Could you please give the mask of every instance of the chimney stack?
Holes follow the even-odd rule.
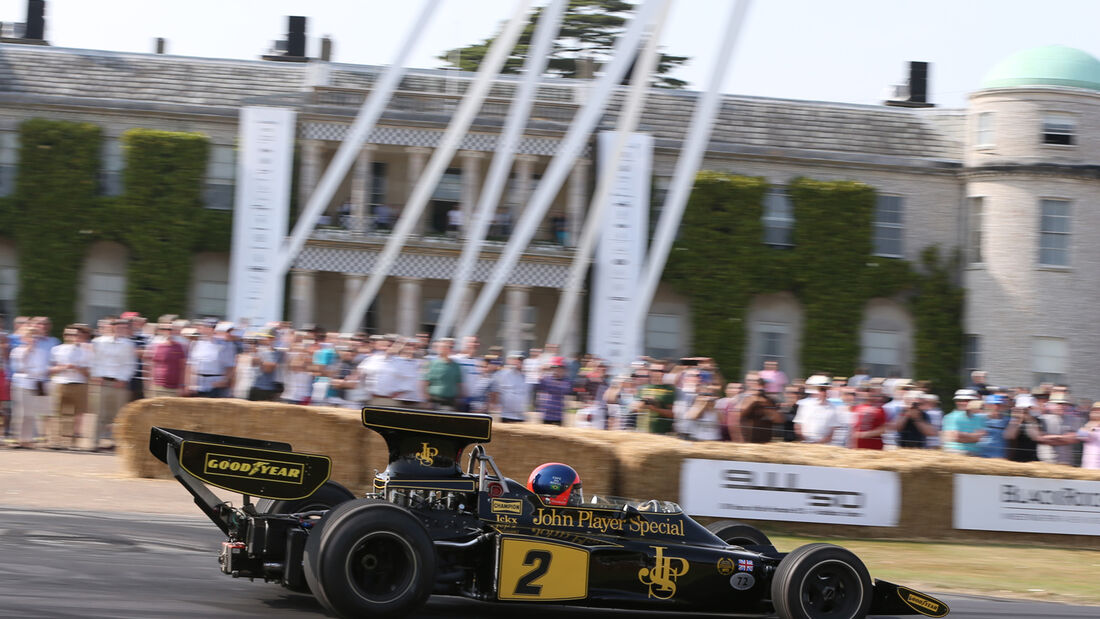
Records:
[[[917,108],[935,107],[932,103],[928,103],[928,75],[929,63],[921,61],[910,61],[909,66],[909,77],[906,84],[893,87],[885,102],[886,106]]]
[[[287,48],[286,56],[297,58],[305,58],[306,54],[306,17],[302,16],[288,16]]]
[[[25,31],[23,38],[26,39],[39,41],[44,40],[45,22],[45,0],[28,0],[27,5],[27,11]]]
[[[333,42],[329,35],[325,35],[321,40],[320,60],[328,62],[331,61],[332,54]]]
[[[164,54],[166,49],[166,39],[158,36],[155,40],[155,54]]]

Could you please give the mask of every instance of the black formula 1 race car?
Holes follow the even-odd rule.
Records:
[[[854,619],[872,614],[946,616],[948,606],[928,595],[880,580],[872,581],[862,561],[847,549],[819,542],[782,554],[754,527],[725,520],[703,527],[670,501],[591,496],[578,504],[552,505],[517,481],[505,477],[481,444],[491,441],[491,417],[484,415],[370,407],[362,411],[363,425],[383,435],[389,450],[389,468],[375,476],[373,492],[361,499],[329,479],[332,462],[325,456],[294,452],[289,444],[155,427],[151,430],[150,449],[194,496],[199,507],[227,535],[218,561],[224,574],[276,582],[296,592],[312,593],[326,609],[341,617],[402,617],[415,611],[431,594],[455,595],[496,603],[533,602],[655,610],[774,614],[783,619]],[[205,484],[244,494],[240,508],[221,501]],[[473,443],[466,468],[461,468],[461,452]]]

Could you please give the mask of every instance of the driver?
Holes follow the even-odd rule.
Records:
[[[571,466],[554,462],[540,465],[533,470],[527,482],[527,488],[539,496],[546,504],[562,506],[566,505],[578,506],[583,504],[582,482],[578,474]]]

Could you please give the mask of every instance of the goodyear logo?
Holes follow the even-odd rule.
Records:
[[[424,466],[431,467],[434,462],[434,458],[439,454],[439,449],[430,446],[428,442],[423,442],[421,450],[415,455],[415,459]]]
[[[238,456],[230,456],[210,453],[205,455],[204,468],[204,473],[227,476],[247,478],[269,481],[287,482],[299,484],[303,483],[304,464],[283,462]]]
[[[638,575],[640,581],[649,587],[648,596],[663,600],[671,599],[676,593],[676,579],[689,571],[689,562],[683,558],[663,556],[666,547],[652,546],[656,550],[655,565],[651,568],[642,568]]]
[[[491,512],[499,514],[507,514],[522,515],[523,511],[523,505],[521,500],[515,499],[491,499],[490,506]]]
[[[939,613],[940,609],[940,604],[913,593],[909,593],[906,601],[910,606],[922,608],[932,613]]]

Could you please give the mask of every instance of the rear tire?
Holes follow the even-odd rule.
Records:
[[[846,549],[830,544],[810,544],[799,548],[785,556],[778,566],[771,585],[772,601],[779,619],[862,619],[867,615],[872,599],[872,582],[867,569],[858,557]]]
[[[304,555],[304,572],[310,588],[325,608],[341,617],[404,617],[426,601],[434,586],[435,572],[435,552],[430,536],[422,523],[405,509],[387,502],[373,499],[362,499],[343,503],[332,510],[314,528],[306,544]]]
[[[729,520],[721,520],[708,524],[705,528],[720,539],[730,545],[747,546],[773,546],[767,535],[755,527],[741,522]]]
[[[299,513],[311,511],[322,511],[331,509],[337,505],[355,498],[354,494],[342,485],[332,481],[327,481],[311,495],[302,499],[290,500],[259,499],[256,504],[256,511],[260,513],[281,514]]]

